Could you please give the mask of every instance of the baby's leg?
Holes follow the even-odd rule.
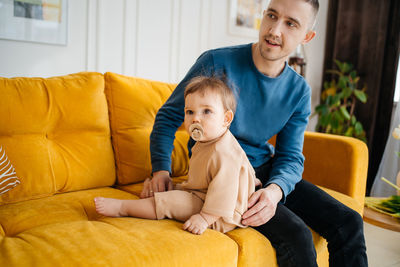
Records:
[[[97,212],[102,215],[114,217],[127,216],[149,219],[156,219],[155,204],[154,197],[142,199],[132,200],[124,200],[109,198],[98,197],[94,199]]]

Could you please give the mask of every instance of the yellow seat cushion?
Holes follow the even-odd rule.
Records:
[[[151,176],[152,171],[150,155],[150,135],[152,130],[155,117],[159,109],[168,98],[176,86],[175,84],[171,84],[153,81],[107,72],[105,75],[105,91],[107,96],[110,118],[111,130],[117,169],[117,176],[118,184],[125,185],[140,182],[146,178]],[[182,127],[176,133],[172,158],[172,176],[181,176],[187,174],[188,168],[188,157],[187,144],[189,136]]]
[[[226,234],[238,244],[239,248],[238,266],[278,266],[277,264],[275,251],[268,239],[267,239],[261,234],[252,228],[240,229],[238,228]],[[326,266],[329,256],[327,248],[327,241],[318,234],[311,230],[313,237],[314,243],[318,257],[317,259],[319,266]],[[355,199],[343,194],[323,187],[319,187],[330,195],[344,204],[353,209],[361,214],[363,209]],[[143,188],[143,182],[131,185],[119,186],[120,189],[129,192],[138,196]],[[180,183],[186,180],[186,175],[185,176],[173,178],[173,184]]]
[[[93,198],[99,196],[127,199],[136,199],[134,195],[112,188],[99,188],[61,194],[45,198],[0,206],[0,266],[193,266],[193,262],[198,266],[236,266],[238,253],[237,244],[227,236],[212,230],[208,230],[202,235],[195,235],[182,230],[182,223],[170,220],[150,220],[131,218],[112,218],[98,215],[95,210]]]
[[[14,166],[20,180],[21,184],[12,190],[0,196],[0,204],[10,203],[49,196],[58,193],[97,187],[111,186],[115,181],[115,170],[114,159],[110,137],[109,122],[107,103],[104,91],[104,78],[102,74],[86,72],[51,78],[0,78],[1,95],[0,100],[0,144],[6,149],[8,157]]]

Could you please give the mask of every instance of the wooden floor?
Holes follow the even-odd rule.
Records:
[[[364,230],[366,242],[369,267],[400,267],[400,232],[397,232],[381,228],[371,224],[364,222]]]

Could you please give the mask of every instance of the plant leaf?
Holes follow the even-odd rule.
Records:
[[[346,62],[344,62],[343,65],[343,72],[346,73],[350,72],[353,68],[353,65]]]
[[[345,106],[341,106],[340,109],[340,111],[343,116],[346,120],[350,120],[350,115],[347,110]]]
[[[339,109],[337,110],[335,110],[334,113],[334,118],[340,122],[341,124],[344,120],[344,118]]]
[[[367,101],[367,97],[365,93],[363,91],[359,90],[356,89],[355,91],[354,89],[354,93],[358,100],[359,99],[362,103],[366,103]]]
[[[332,127],[333,130],[337,129],[339,126],[339,120],[335,119],[337,118],[336,117],[332,118],[330,123]]]
[[[336,59],[334,60],[340,71],[343,72],[343,64],[338,60]]]
[[[346,136],[352,137],[353,136],[354,128],[355,127],[349,127],[344,134]]]
[[[330,114],[326,114],[328,115],[322,115],[320,118],[320,123],[322,127],[326,127],[329,124],[330,120]]]
[[[351,96],[352,92],[351,88],[347,87],[343,90],[343,98],[346,99]]]
[[[355,127],[355,131],[356,135],[361,135],[363,131],[363,127],[361,123],[360,122],[356,122]]]
[[[337,70],[327,70],[326,73],[329,73],[334,74],[339,76],[343,75],[341,74],[343,73]]]
[[[355,125],[357,121],[355,116],[353,115],[351,119],[351,124],[354,125]]]
[[[349,80],[347,76],[342,76],[339,78],[338,87],[344,89],[347,87],[347,84]]]
[[[341,95],[339,94],[335,95],[332,97],[332,106],[340,106],[341,103],[340,102]]]

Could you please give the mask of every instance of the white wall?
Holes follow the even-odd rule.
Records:
[[[314,111],[316,106],[319,104],[321,88],[322,84],[325,49],[326,30],[327,24],[327,17],[329,0],[319,0],[320,8],[317,17],[317,22],[315,26],[316,35],[312,41],[305,46],[305,51],[307,63],[306,68],[306,79],[311,87],[312,89],[312,111]],[[317,123],[318,116],[310,117],[310,121],[308,125],[307,130],[311,131],[315,131],[315,126]]]
[[[112,72],[169,82],[179,82],[193,63],[202,52],[208,49],[231,45],[253,42],[257,40],[257,35],[253,38],[235,36],[228,33],[228,24],[229,0],[68,0],[68,44],[64,46],[51,45],[4,40],[0,40],[0,76],[6,77],[21,76],[37,76],[46,77],[84,71]],[[316,27],[318,33],[315,39],[305,47],[308,61],[306,75],[308,81],[313,89],[312,101],[313,107],[319,102],[325,42],[325,34],[328,0],[320,0],[319,22]],[[315,119],[310,122],[308,129],[313,131],[315,123]]]
[[[85,70],[86,66],[87,14],[87,6],[86,1],[72,0],[69,1],[68,42],[67,46],[50,45],[34,43],[5,40],[0,39],[0,76],[6,77],[21,76],[51,76],[70,73]]]

